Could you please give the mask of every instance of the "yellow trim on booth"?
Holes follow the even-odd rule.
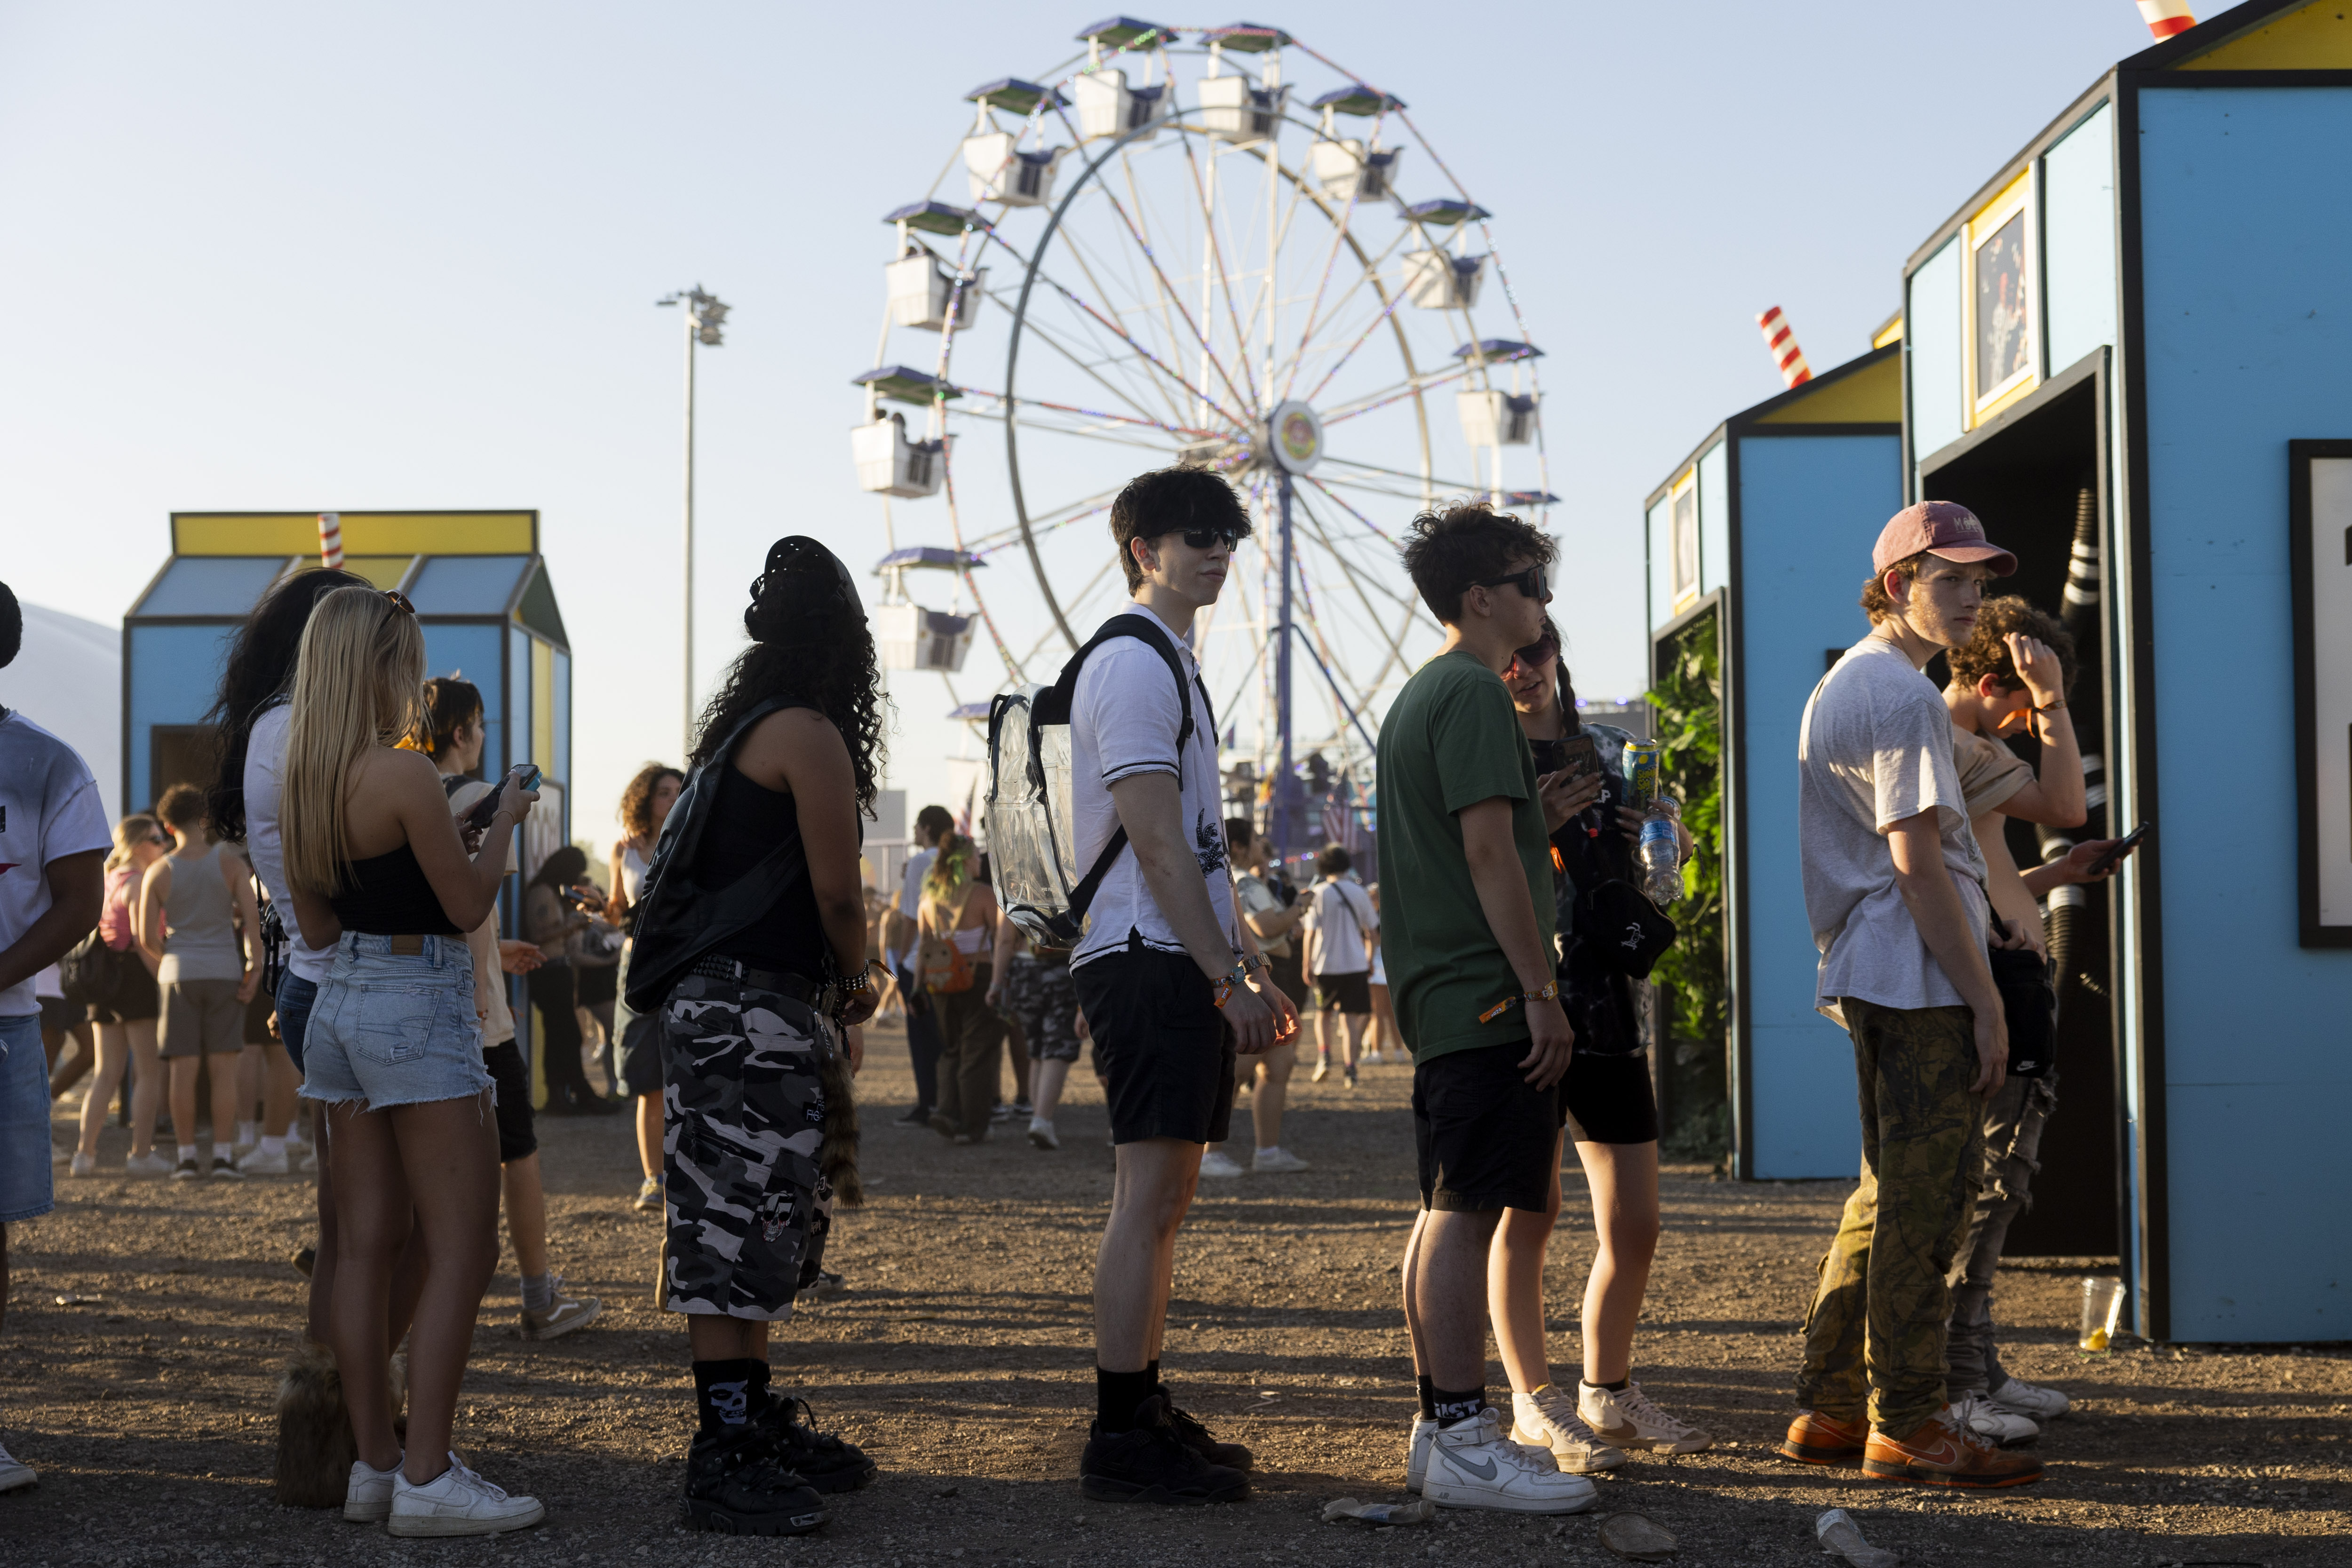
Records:
[[[2318,0],[2225,39],[2171,68],[2177,70],[2267,70],[2352,68],[2352,16],[2341,0]]]
[[[1900,356],[1891,356],[1853,374],[1810,384],[1802,396],[1756,420],[1758,426],[1796,426],[1861,423],[1900,423],[1902,413],[1902,389]]]
[[[530,638],[531,674],[531,759],[551,766],[553,755],[554,705],[555,694],[552,674],[553,647],[551,643],[537,637]]]
[[[1903,341],[1905,320],[1902,314],[1898,312],[1874,334],[1871,341],[1871,347],[1874,350]]]
[[[339,515],[346,555],[485,554],[528,554],[537,552],[536,514],[528,510],[438,513],[345,512]],[[307,555],[315,559],[319,552],[318,512],[251,514],[173,513],[173,552],[180,555]]]
[[[2042,298],[2039,264],[2042,246],[2032,184],[2039,160],[2030,160],[2004,188],[1977,210],[1962,228],[1962,347],[1964,386],[1964,428],[1972,430],[2040,384],[2045,302]],[[2028,262],[2029,348],[2027,366],[1993,389],[1976,385],[1978,251],[1982,243],[2019,213],[2023,213],[2024,255]]]
[[[412,554],[356,556],[346,554],[342,569],[360,576],[376,587],[383,589],[397,589],[414,565],[415,559]],[[315,566],[317,563],[315,555],[305,565]]]

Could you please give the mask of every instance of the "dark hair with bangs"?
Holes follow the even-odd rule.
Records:
[[[1139,474],[1121,489],[1111,507],[1110,529],[1130,593],[1142,582],[1142,573],[1130,545],[1135,539],[1148,540],[1180,531],[1222,530],[1247,537],[1254,528],[1240,496],[1223,477],[1207,468],[1181,465]]]
[[[1423,600],[1441,622],[1452,626],[1459,621],[1464,593],[1472,584],[1504,576],[1515,559],[1526,558],[1538,566],[1549,566],[1557,556],[1556,545],[1549,537],[1515,515],[1496,511],[1483,499],[1425,511],[1413,519],[1401,558]]]

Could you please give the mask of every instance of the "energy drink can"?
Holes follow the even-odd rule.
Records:
[[[1622,764],[1631,798],[1628,803],[1637,810],[1646,810],[1649,801],[1662,790],[1661,776],[1662,746],[1656,742],[1635,740],[1628,742],[1623,749]]]

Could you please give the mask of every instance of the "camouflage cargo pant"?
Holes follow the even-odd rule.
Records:
[[[1985,1167],[1983,1186],[1973,1205],[1966,1240],[1948,1280],[1953,1288],[1953,1310],[1948,1351],[1950,1394],[1982,1393],[2008,1379],[2000,1359],[1991,1309],[1993,1284],[2011,1226],[2032,1209],[2032,1182],[2040,1168],[2039,1149],[2049,1117],[2054,1109],[2057,1077],[2054,1069],[2041,1079],[2011,1079],[1984,1107]]]
[[[819,1071],[820,1056],[835,1049],[826,1024],[812,1010],[778,994],[732,981],[689,974],[672,989],[662,1014],[667,1211],[667,1304],[671,1310],[766,1321],[788,1319],[798,1289],[814,1279],[822,1260],[834,1195],[818,1165],[826,1105]]]
[[[1977,1069],[1970,1010],[1964,1005],[1904,1011],[1850,998],[1842,1003],[1855,1051],[1863,1136],[1863,1172],[1819,1269],[1819,1287],[1806,1322],[1804,1361],[1796,1389],[1799,1405],[1850,1421],[1866,1412],[1874,1427],[1906,1438],[1946,1404],[1946,1331],[1951,1295],[1947,1284],[1982,1178],[1984,1102],[1969,1089]]]
[[[1077,1006],[1067,963],[1050,963],[1018,954],[1010,961],[1004,990],[1005,1011],[1018,1020],[1031,1059],[1076,1062],[1080,1045],[1075,1028]]]

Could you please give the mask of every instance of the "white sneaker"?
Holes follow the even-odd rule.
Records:
[[[1203,1177],[1221,1178],[1239,1177],[1244,1173],[1243,1167],[1220,1150],[1211,1149],[1203,1154],[1199,1169],[1199,1174]]]
[[[1582,1476],[1559,1471],[1548,1453],[1523,1447],[1506,1438],[1498,1412],[1489,1405],[1475,1417],[1439,1427],[1433,1435],[1421,1495],[1441,1506],[1550,1514],[1576,1512],[1591,1507],[1598,1495],[1593,1483]]]
[[[535,1312],[526,1307],[520,1311],[517,1332],[527,1342],[542,1342],[556,1339],[588,1325],[601,1316],[601,1303],[596,1298],[572,1299],[562,1294],[561,1276],[552,1279],[553,1299],[546,1311]]]
[[[33,1468],[10,1456],[4,1447],[0,1447],[0,1493],[35,1486],[37,1482],[37,1474]]]
[[[356,1522],[375,1522],[386,1520],[392,1510],[395,1489],[405,1455],[392,1467],[380,1471],[358,1459],[352,1466],[343,1509],[343,1519]]]
[[[95,1157],[77,1151],[70,1156],[69,1174],[74,1177],[92,1177],[98,1173]]]
[[[236,1162],[236,1169],[245,1175],[287,1175],[291,1170],[288,1153],[282,1150],[273,1152],[264,1152],[257,1147]]]
[[[147,1154],[127,1156],[124,1169],[126,1175],[136,1177],[163,1177],[173,1174],[174,1168],[173,1162],[168,1157],[152,1149]]]
[[[1601,1440],[1622,1449],[1682,1454],[1699,1452],[1712,1447],[1711,1436],[1659,1410],[1646,1397],[1638,1383],[1630,1381],[1623,1391],[1612,1391],[1580,1383],[1576,1412]]]
[[[2002,1447],[2030,1444],[2039,1437],[2041,1428],[2031,1418],[1997,1408],[1983,1394],[1971,1393],[1952,1399],[1949,1403],[1952,1423]]]
[[[2040,1425],[2063,1417],[2071,1408],[2069,1397],[2055,1389],[2030,1384],[2011,1376],[1990,1390],[1984,1397],[1994,1408],[2030,1418]]]
[[[1439,1426],[1437,1422],[1416,1413],[1410,1435],[1405,1482],[1407,1490],[1416,1495],[1420,1493],[1426,1473],[1431,1442]]]
[[[1576,1403],[1565,1389],[1550,1384],[1536,1394],[1512,1394],[1514,1420],[1509,1435],[1515,1443],[1549,1450],[1560,1470],[1579,1474],[1591,1474],[1612,1469],[1624,1463],[1623,1451],[1601,1441],[1577,1413]]]
[[[1027,1130],[1027,1137],[1032,1145],[1041,1151],[1055,1151],[1061,1147],[1054,1124],[1050,1120],[1033,1116]]]
[[[1304,1172],[1312,1169],[1310,1163],[1278,1147],[1256,1149],[1252,1168],[1256,1173],[1287,1173]]]
[[[387,1523],[389,1534],[403,1538],[488,1535],[533,1527],[545,1520],[546,1509],[535,1497],[513,1498],[470,1470],[452,1452],[447,1471],[423,1487],[410,1484],[403,1472],[397,1475]]]

